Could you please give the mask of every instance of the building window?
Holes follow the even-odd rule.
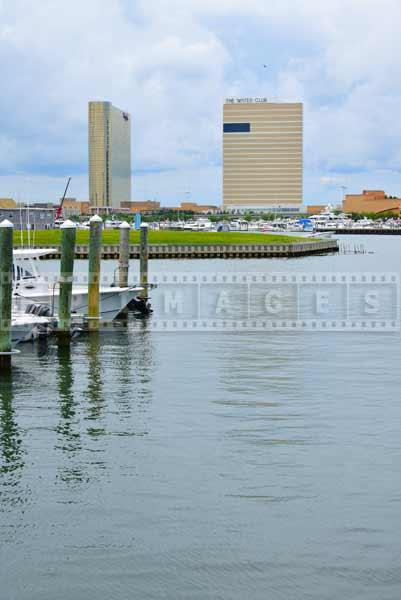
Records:
[[[249,133],[250,131],[250,123],[224,123],[223,126],[223,132],[226,133]]]

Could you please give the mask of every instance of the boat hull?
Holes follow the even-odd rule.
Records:
[[[100,317],[102,322],[109,322],[115,319],[118,315],[138,293],[142,289],[137,287],[133,288],[115,288],[100,289]],[[49,306],[51,314],[57,315],[59,296],[58,290],[54,293],[50,290],[41,290],[36,289],[30,290],[25,289],[23,292],[14,294],[13,303],[18,311],[25,312],[28,307],[33,304],[40,304]],[[86,289],[73,288],[71,312],[77,315],[84,316],[88,316],[88,295]]]

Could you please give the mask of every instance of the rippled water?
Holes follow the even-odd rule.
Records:
[[[122,327],[97,339],[78,338],[68,351],[51,344],[24,348],[11,378],[0,379],[0,597],[5,600],[178,599],[348,599],[395,600],[401,596],[400,546],[401,446],[400,368],[401,340],[399,333],[270,332],[266,333],[154,333],[147,323],[130,321],[127,329]],[[375,254],[318,257],[289,261],[185,261],[173,267],[182,270],[234,269],[249,270],[400,270],[401,238],[353,238]],[[157,268],[172,269],[172,263],[158,263]]]

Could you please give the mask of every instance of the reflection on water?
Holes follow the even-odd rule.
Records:
[[[98,336],[80,337],[67,348],[49,344],[34,351],[24,349],[13,377],[0,380],[0,524],[1,596],[10,600],[40,600],[158,598],[176,600],[293,598],[319,600],[323,598],[399,598],[401,587],[399,568],[399,482],[401,409],[399,404],[401,336],[391,334],[269,333],[154,333],[146,320],[134,323],[131,315],[126,323]],[[322,264],[341,261],[342,256],[313,259],[309,264]],[[342,257],[355,262],[360,269],[360,255]],[[290,270],[302,262],[281,263]],[[393,247],[387,261],[392,261],[399,248]],[[227,269],[235,269],[235,261],[227,261]]]
[[[76,421],[78,402],[74,398],[73,387],[74,381],[71,360],[71,350],[69,346],[58,346],[57,351],[58,367],[57,371],[58,379],[58,387],[60,402],[60,424],[57,430],[63,437],[67,443],[61,448],[66,451],[77,451],[80,447],[79,440],[80,436],[78,431],[74,431],[74,420],[77,425],[77,419]]]
[[[154,383],[153,379],[155,366],[154,359],[154,340],[152,334],[149,330],[146,319],[139,319],[140,328],[133,331],[128,323],[128,328],[122,328],[119,332],[118,345],[114,346],[113,367],[113,375],[119,386],[119,394],[114,394],[113,399],[116,409],[116,414],[119,420],[125,421],[124,428],[130,422],[131,426],[136,423],[136,427],[130,433],[137,435],[142,435],[146,432],[138,427],[144,416],[146,416],[149,405],[152,400]],[[120,432],[121,435],[127,435],[129,431]],[[139,419],[139,412],[142,417]]]
[[[0,514],[21,511],[27,504],[30,492],[28,484],[23,479],[26,456],[26,452],[23,446],[22,434],[17,421],[17,417],[14,405],[14,379],[18,376],[14,376],[10,373],[5,373],[0,380]],[[15,524],[5,532],[6,539],[13,538],[19,525]],[[1,546],[1,535],[0,537],[0,548]]]
[[[56,447],[62,451],[66,460],[65,464],[59,467],[57,478],[60,482],[73,484],[84,480],[84,475],[80,460],[80,454],[82,450],[82,443],[80,431],[79,406],[79,401],[74,399],[74,379],[71,358],[71,348],[67,345],[60,345],[57,349],[57,355],[58,367],[57,371],[58,379],[58,386],[60,410],[60,416],[59,423],[56,429],[58,436],[58,442]]]
[[[101,345],[99,332],[95,332],[89,335],[87,342],[86,359],[88,367],[88,385],[85,394],[88,404],[87,419],[91,421],[97,421],[101,419],[104,407],[104,400],[102,392],[103,384],[102,379],[101,356]],[[105,430],[101,427],[96,427],[95,424],[87,429],[89,435],[96,437],[105,433]]]
[[[15,410],[13,406],[13,376],[9,373],[4,373],[0,381],[0,451],[1,455],[0,470],[1,482],[5,489],[16,485],[21,476],[21,471],[24,466],[24,454],[21,436],[16,419]]]
[[[0,473],[2,476],[6,474],[14,474],[24,467],[23,457],[22,442],[16,421],[15,412],[13,405],[13,378],[11,374],[5,373],[0,381],[0,440],[1,458]]]

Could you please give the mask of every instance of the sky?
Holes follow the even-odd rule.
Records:
[[[87,104],[89,100],[107,100],[132,114],[133,200],[157,200],[167,206],[188,200],[217,205],[221,204],[222,108],[224,98],[234,96],[258,97],[304,102],[304,204],[339,204],[344,191],[357,194],[363,189],[384,189],[388,194],[401,196],[401,54],[399,50],[399,32],[401,25],[401,1],[395,0],[201,0],[43,0],[0,0],[0,55],[2,78],[0,101],[0,197],[12,197],[17,200],[56,202],[63,192],[68,175],[72,177],[69,195],[85,201],[88,197]]]

